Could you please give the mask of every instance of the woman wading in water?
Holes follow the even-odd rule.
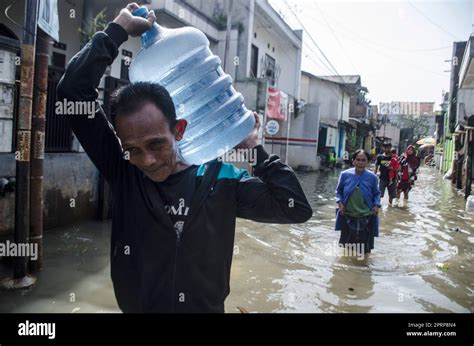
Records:
[[[399,161],[401,168],[399,175],[400,179],[397,188],[397,199],[400,199],[401,193],[402,191],[404,194],[404,200],[408,202],[409,192],[414,185],[414,181],[418,179],[417,178],[416,171],[420,165],[420,161],[416,154],[415,149],[413,145],[409,145],[404,153],[400,157]]]
[[[366,169],[371,156],[361,148],[352,155],[352,162],[354,167],[341,172],[336,190],[336,202],[338,206],[336,213],[336,225],[335,229],[341,231],[339,244],[351,253],[344,253],[349,256],[368,254],[374,247],[374,237],[378,235],[378,213],[380,206],[380,191],[378,185],[378,180],[377,175]]]

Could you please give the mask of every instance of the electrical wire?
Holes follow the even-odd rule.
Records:
[[[408,4],[411,6],[420,14],[433,25],[445,33],[452,37],[456,40],[458,40],[457,37],[445,29],[435,22],[421,11],[420,9],[415,6],[412,2],[408,1]]]
[[[284,0],[284,2],[297,21],[298,21],[304,31],[311,41],[316,47],[324,58],[328,63],[337,76],[341,76],[340,75],[337,71],[337,70],[330,61],[316,42],[304,25],[298,17],[291,6],[288,4],[287,0]]]
[[[340,47],[344,54],[344,55],[346,58],[350,63],[356,72],[358,74],[359,74],[358,70],[355,66],[351,59],[349,57],[346,51],[336,34],[327,20],[324,12],[319,6],[316,1],[314,4],[322,15],[323,19],[333,35]]]
[[[411,52],[428,52],[441,50],[452,49],[452,46],[446,46],[433,48],[417,49],[410,49],[398,47],[388,46],[375,41],[370,40],[363,37],[359,34],[357,34],[354,30],[339,22],[332,16],[326,15],[328,17],[336,24],[338,29],[334,29],[343,35],[348,33],[356,39],[367,42],[375,46],[379,46],[389,50],[393,50]]]
[[[397,58],[390,54],[385,53],[378,48],[374,48],[366,43],[359,41],[365,41],[374,42],[368,40],[362,40],[356,36],[352,30],[344,29],[352,35],[353,42],[357,44],[368,48],[372,51],[401,64],[416,68],[416,69],[420,69],[425,71],[436,75],[445,77],[445,75],[441,73],[429,70],[422,66],[404,61],[404,60]],[[333,19],[336,24],[341,28],[344,28],[345,26],[336,21],[333,17],[327,16]],[[334,30],[344,34],[347,34],[338,30]],[[444,47],[441,49],[451,48],[450,46],[448,47]],[[374,43],[372,43],[372,45],[377,45]]]

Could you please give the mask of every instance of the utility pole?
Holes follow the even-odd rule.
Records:
[[[34,87],[33,112],[32,125],[31,170],[31,194],[30,207],[31,215],[30,220],[31,224],[30,233],[30,242],[37,245],[38,255],[36,261],[30,261],[30,268],[33,272],[42,269],[43,237],[43,171],[45,139],[46,105],[48,81],[48,56],[50,40],[48,36],[40,29],[38,29],[36,44],[35,78]]]
[[[30,151],[33,93],[33,86],[35,55],[35,43],[37,27],[37,17],[39,1],[35,0],[25,0],[25,14],[22,47],[20,93],[18,119],[16,135],[17,135],[17,150],[15,154],[16,162],[16,177],[17,185],[15,203],[15,221],[14,242],[17,247],[21,244],[27,244],[29,247],[30,215]],[[35,283],[35,278],[31,277],[27,275],[28,267],[28,259],[25,255],[21,257],[15,257],[14,266],[13,278],[9,278],[1,283],[5,288],[14,289],[29,287]]]
[[[231,27],[232,14],[233,8],[233,0],[229,0],[229,3],[227,13],[226,37],[225,43],[224,62],[224,71],[228,73],[227,65],[230,59],[228,57],[229,52],[230,48]]]

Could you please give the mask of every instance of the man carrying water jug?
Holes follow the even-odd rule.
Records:
[[[245,171],[216,159],[202,165],[190,165],[180,159],[176,149],[179,141],[185,136],[187,120],[177,120],[174,105],[168,92],[158,84],[141,82],[129,84],[116,93],[110,125],[102,108],[98,106],[94,116],[78,114],[68,116],[73,130],[90,159],[110,184],[114,196],[111,247],[111,274],[118,306],[125,312],[224,312],[224,301],[230,290],[229,283],[234,244],[236,217],[267,223],[303,223],[312,216],[312,210],[292,169],[281,162],[277,156],[267,154],[261,145],[257,145],[258,116],[254,131],[238,147],[255,150],[257,158],[252,177]],[[130,13],[139,6],[132,2],[102,32],[98,32],[86,46],[72,58],[58,86],[58,99],[76,102],[96,102],[99,82],[106,69],[117,57],[119,46],[131,36],[138,36],[149,29],[156,19],[152,10],[146,18],[135,17]]]

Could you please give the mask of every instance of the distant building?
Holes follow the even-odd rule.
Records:
[[[380,129],[386,128],[385,124],[399,128],[399,131],[389,131],[390,136],[400,136],[396,138],[386,138],[399,145],[399,151],[403,151],[408,144],[414,144],[419,138],[435,136],[436,126],[436,116],[434,110],[435,102],[407,102],[393,101],[391,102],[380,102],[379,107],[380,113],[378,119]],[[409,119],[420,122],[423,126],[418,129],[411,128]],[[379,129],[377,137],[382,132]]]
[[[347,133],[347,129],[353,127],[349,122],[350,107],[351,97],[357,93],[354,89],[346,85],[342,79],[329,76],[316,76],[306,72],[302,72],[301,83],[301,97],[305,102],[305,116],[319,117],[319,126],[306,128],[306,131],[311,131],[318,140],[317,150],[317,154],[323,162],[330,153],[334,153],[338,161],[342,162],[345,158]],[[309,114],[306,109],[316,110],[318,114]],[[311,157],[316,157],[316,149]]]

